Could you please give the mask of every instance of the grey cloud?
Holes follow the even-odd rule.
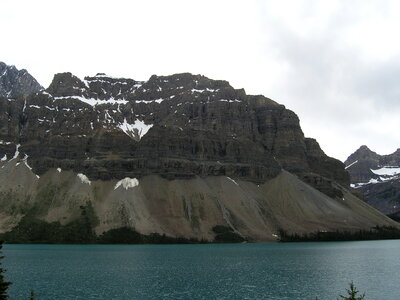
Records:
[[[394,149],[400,146],[400,142],[397,138],[397,128],[388,128],[383,134],[380,130],[374,131],[370,129],[380,127],[386,115],[393,118],[393,112],[400,111],[400,86],[398,82],[400,75],[400,57],[394,57],[388,60],[368,60],[360,56],[359,49],[348,44],[341,38],[346,32],[350,25],[363,18],[363,11],[357,11],[357,4],[362,8],[363,1],[351,6],[344,2],[340,2],[340,7],[330,17],[326,22],[322,31],[316,30],[314,35],[302,35],[289,27],[280,19],[274,18],[272,14],[264,20],[264,27],[270,28],[273,36],[268,38],[273,42],[266,46],[265,51],[273,47],[276,58],[289,67],[285,78],[275,89],[276,100],[285,99],[284,104],[299,114],[305,128],[311,133],[319,134],[316,138],[322,141],[322,146],[330,152],[343,159],[353,151],[356,143],[368,144],[372,147],[378,145]],[[386,14],[388,9],[387,5],[379,6],[380,2],[371,2],[370,10],[376,9],[377,14]]]
[[[365,66],[366,71],[360,73],[354,84],[354,92],[360,96],[371,97],[375,100],[375,105],[378,107],[391,110],[394,109],[400,109],[400,86],[399,82],[400,76],[400,59],[396,58],[389,61],[371,66]]]

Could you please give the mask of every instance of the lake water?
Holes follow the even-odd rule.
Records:
[[[9,289],[10,299],[27,299],[32,288],[39,299],[225,299],[305,299],[336,300],[339,294],[344,294],[349,282],[353,280],[358,289],[366,293],[366,300],[400,300],[400,240],[390,241],[341,242],[322,243],[254,244],[170,245],[5,245],[3,249],[5,273],[6,278],[14,283]]]

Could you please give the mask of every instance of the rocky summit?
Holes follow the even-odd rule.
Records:
[[[243,89],[234,89],[227,81],[210,79],[204,76],[186,73],[167,76],[153,76],[147,81],[111,77],[101,73],[81,79],[70,73],[56,74],[47,90],[34,84],[35,80],[11,80],[2,78],[8,71],[0,77],[0,82],[10,82],[0,89],[0,175],[2,182],[0,189],[1,222],[0,231],[4,232],[13,229],[26,215],[47,222],[67,224],[82,216],[82,207],[90,206],[94,220],[92,226],[97,234],[116,228],[127,227],[144,234],[157,233],[171,236],[211,240],[216,236],[213,227],[222,225],[248,240],[275,240],[280,229],[296,232],[307,232],[319,230],[354,229],[369,228],[376,225],[390,225],[394,223],[355,197],[347,190],[350,180],[343,163],[324,154],[316,140],[304,137],[296,114],[274,101],[261,95],[247,95]],[[30,78],[25,70],[16,72]]]
[[[351,186],[358,191],[367,203],[396,220],[400,220],[400,148],[393,153],[388,155],[380,155],[370,150],[367,146],[363,145],[359,149],[349,156],[345,162],[347,170],[351,177]]]
[[[0,97],[8,98],[13,97],[17,95],[23,96],[27,96],[36,92],[43,90],[43,88],[25,69],[21,70],[17,70],[15,66],[9,66],[2,62],[0,62]]]

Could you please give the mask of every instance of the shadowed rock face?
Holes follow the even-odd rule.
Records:
[[[394,153],[386,155],[380,155],[375,152],[371,151],[367,146],[363,145],[346,159],[345,164],[348,168],[347,167],[348,172],[352,175],[351,181],[355,183],[356,182],[366,182],[364,181],[354,181],[356,180],[354,176],[358,176],[361,175],[359,171],[360,163],[362,163],[367,166],[371,169],[376,169],[385,166],[400,166],[400,149],[397,149]]]
[[[356,188],[358,193],[360,193],[365,201],[385,214],[397,216],[400,212],[400,148],[390,155],[380,155],[372,151],[366,146],[362,146],[345,161],[346,168],[351,177],[351,185]]]
[[[256,182],[263,182],[278,175],[282,168],[305,178],[311,175],[348,185],[348,177],[340,162],[325,155],[315,140],[305,139],[300,127],[298,117],[291,111],[264,96],[250,96],[242,89],[235,89],[225,81],[209,79],[203,76],[186,73],[169,76],[153,76],[146,82],[111,77],[101,74],[81,80],[70,73],[56,74],[48,90],[31,95],[25,100],[18,98],[14,101],[0,100],[0,110],[8,112],[8,116],[0,120],[0,137],[4,142],[1,149],[3,155],[14,156],[16,144],[21,144],[19,151],[28,155],[29,163],[39,175],[50,169],[59,167],[85,173],[89,178],[107,180],[158,174],[169,179],[214,175],[226,175]]]
[[[18,95],[27,96],[31,94],[35,93],[43,89],[39,83],[24,69],[18,70],[13,66],[9,66],[2,62],[0,62],[0,97],[6,97],[10,98]]]
[[[380,157],[378,154],[370,150],[367,146],[363,145],[346,159],[345,164],[349,173],[351,177],[351,183],[361,183],[368,182],[372,178],[377,179],[379,177],[370,170],[378,168]]]

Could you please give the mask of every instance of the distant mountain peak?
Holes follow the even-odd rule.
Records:
[[[376,155],[376,152],[372,151],[367,145],[363,145],[361,146],[360,147],[360,148],[356,150],[356,152],[363,153],[375,153]]]
[[[394,153],[386,155],[380,155],[372,151],[364,144],[346,160],[346,169],[350,175],[351,181],[351,186],[356,189],[363,197],[366,202],[386,214],[395,216],[399,214],[400,208],[398,204],[400,195],[400,149],[397,149]]]
[[[13,97],[20,95],[25,96],[41,91],[43,88],[36,80],[33,76],[32,76],[24,69],[19,70],[13,65],[8,65],[3,62],[0,62],[0,97],[4,97],[8,98]]]
[[[378,162],[379,158],[379,155],[375,152],[369,149],[369,147],[365,145],[362,145],[352,154],[346,159],[345,163],[346,167],[352,164],[356,161],[365,160],[376,162]]]
[[[350,174],[352,183],[359,186],[369,183],[378,183],[389,180],[389,176],[383,177],[377,175],[382,175],[380,170],[377,174],[376,170],[388,168],[392,170],[400,166],[400,149],[397,149],[394,153],[387,155],[380,155],[375,152],[371,151],[365,144],[349,156],[345,163],[346,165],[346,169]],[[373,180],[378,180],[376,182]]]
[[[371,151],[367,145],[364,145],[360,146],[361,147],[357,150],[367,150]]]
[[[82,90],[85,90],[86,87],[83,81],[76,76],[69,72],[65,72],[63,73],[59,73],[55,74],[51,83],[46,91],[52,95],[57,97],[70,96],[82,96]]]

